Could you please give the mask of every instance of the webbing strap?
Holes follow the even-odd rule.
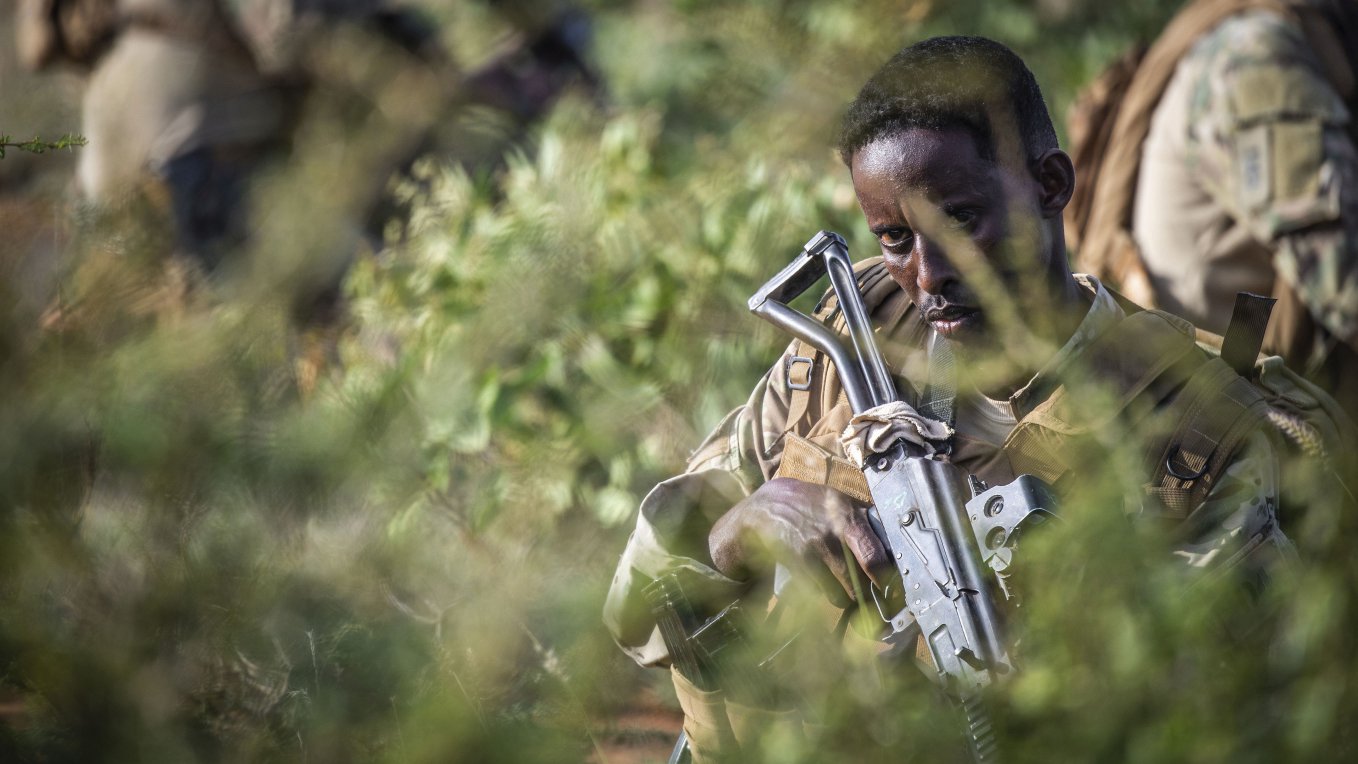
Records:
[[[1169,420],[1179,422],[1171,437],[1147,453],[1152,461],[1147,471],[1153,478],[1145,486],[1146,493],[1160,502],[1169,516],[1181,519],[1202,503],[1232,457],[1265,415],[1267,406],[1263,395],[1220,358],[1210,358],[1190,379],[1167,413]]]
[[[824,356],[819,351],[797,339],[793,344],[790,358],[785,369],[787,380],[789,399],[789,409],[784,428],[785,433],[797,428],[807,413],[813,396],[819,392],[816,388],[818,380],[823,382],[823,375],[817,374],[818,367],[824,366]],[[791,358],[807,359],[793,363]]]
[[[1239,375],[1246,376],[1252,372],[1262,346],[1271,312],[1276,299],[1242,291],[1237,294],[1231,318],[1222,343],[1221,359]]]
[[[939,334],[933,333],[929,349],[929,377],[921,403],[918,409],[921,414],[950,425],[954,424],[956,389],[956,367],[954,354],[950,343]]]
[[[845,459],[830,454],[809,441],[795,434],[789,433],[786,437],[781,461],[775,476],[793,478],[804,482],[823,485],[846,494],[860,502],[871,503],[871,494],[862,471]]]
[[[787,368],[789,409],[783,436],[783,453],[775,475],[828,486],[864,503],[871,503],[871,495],[862,472],[848,461],[802,436],[808,432],[826,429],[828,415],[839,406],[847,404],[837,370],[824,354],[799,340],[793,343],[791,353],[802,360],[792,361]],[[878,257],[855,265],[856,280],[866,308],[880,331],[889,332],[911,316],[911,304],[898,289]],[[846,334],[845,323],[832,289],[822,299],[812,316],[839,334]],[[901,339],[913,344],[922,341],[926,325],[917,319]],[[828,431],[837,432],[837,427],[831,426]]]
[[[837,381],[833,367],[823,353],[799,339],[792,344],[792,357],[807,360],[790,363],[786,369],[789,401],[789,410],[783,433],[807,429],[815,423],[803,421],[811,411],[813,400],[821,399],[834,388]],[[856,282],[864,298],[865,307],[870,313],[895,289],[880,258],[871,258],[855,265]],[[839,333],[844,333],[844,323],[833,290],[827,290],[812,315]],[[821,414],[833,406],[834,401],[820,400]]]

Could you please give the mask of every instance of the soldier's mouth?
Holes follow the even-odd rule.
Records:
[[[936,332],[948,339],[954,339],[962,335],[979,329],[982,323],[982,314],[979,309],[952,307],[941,309],[934,309],[926,312],[925,317],[933,327]]]

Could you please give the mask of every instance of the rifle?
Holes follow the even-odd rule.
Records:
[[[872,589],[873,600],[890,633],[882,640],[896,647],[914,639],[917,624],[942,683],[958,701],[966,718],[966,739],[977,763],[999,760],[995,732],[981,698],[984,687],[1013,671],[989,579],[982,572],[982,561],[998,575],[1007,569],[1019,531],[1052,517],[1052,498],[1045,484],[1028,474],[1007,485],[990,488],[949,462],[926,455],[923,449],[901,438],[879,453],[868,454],[863,467],[874,505],[868,516],[895,565],[898,579],[883,590]],[[854,415],[900,399],[873,333],[843,238],[824,230],[807,242],[799,256],[749,298],[750,311],[820,350],[834,363]],[[850,347],[820,322],[787,305],[827,274],[847,325]]]

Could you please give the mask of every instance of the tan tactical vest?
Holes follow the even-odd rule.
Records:
[[[1118,297],[1129,315],[1098,338],[1082,355],[1114,394],[1114,407],[1094,410],[1063,388],[1057,388],[1026,412],[1001,448],[1017,474],[1030,473],[1061,489],[1062,482],[1085,469],[1097,469],[1098,435],[1109,426],[1134,434],[1144,445],[1145,495],[1171,519],[1182,519],[1203,501],[1250,433],[1261,426],[1271,409],[1269,397],[1218,357],[1198,346],[1196,329],[1186,320],[1161,311],[1144,310]],[[824,355],[800,342],[794,344],[788,375],[790,407],[783,457],[776,475],[830,486],[866,502],[871,499],[863,475],[838,453],[837,440],[852,415],[834,369]],[[922,347],[929,330],[902,291],[890,280],[878,257],[856,267],[865,303],[884,332],[895,332]],[[815,315],[841,334],[846,331],[832,294],[827,295]],[[901,390],[909,402],[914,391]]]
[[[852,412],[834,367],[823,353],[801,340],[796,340],[786,361],[789,407],[783,439],[785,449],[776,475],[829,486],[864,502],[871,501],[866,482],[861,471],[839,454],[838,438],[850,421]],[[912,346],[922,346],[927,330],[904,291],[891,280],[879,256],[856,264],[855,269],[866,308],[874,317],[880,331],[889,332],[908,322],[906,342]],[[832,290],[823,299],[813,315],[838,333],[847,336],[847,326]]]

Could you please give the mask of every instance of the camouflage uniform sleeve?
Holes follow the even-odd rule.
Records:
[[[1234,16],[1198,42],[1184,64],[1201,68],[1190,106],[1188,148],[1190,165],[1217,202],[1274,252],[1274,267],[1279,276],[1293,286],[1319,324],[1349,344],[1358,344],[1358,214],[1358,160],[1349,110],[1331,85],[1300,30],[1267,11]]]
[[[1185,520],[1182,543],[1174,550],[1174,555],[1191,567],[1221,572],[1231,571],[1251,587],[1262,586],[1277,565],[1286,564],[1295,558],[1295,549],[1278,526],[1277,511],[1279,504],[1279,464],[1276,449],[1264,433],[1256,431],[1250,437],[1238,456],[1225,470],[1222,478],[1199,507]]]
[[[661,573],[675,572],[683,579],[686,589],[717,602],[734,600],[742,591],[742,585],[712,569],[706,542],[711,525],[728,509],[775,474],[781,455],[789,407],[786,379],[786,353],[755,387],[746,404],[729,413],[692,454],[684,472],[657,485],[642,501],[635,528],[618,564],[604,608],[604,621],[621,648],[638,663],[649,666],[664,665],[669,658],[641,590]]]

